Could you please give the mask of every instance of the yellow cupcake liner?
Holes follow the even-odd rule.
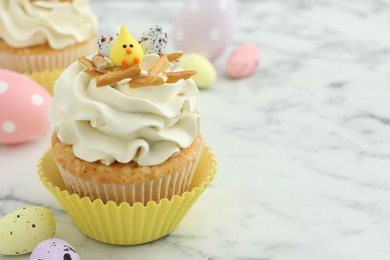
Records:
[[[141,203],[136,203],[132,206],[124,201],[118,206],[113,200],[106,203],[99,199],[91,201],[89,197],[81,197],[77,194],[70,195],[67,190],[52,155],[51,150],[45,153],[40,160],[38,171],[41,180],[44,185],[56,198],[61,204],[79,229],[88,236],[98,241],[110,244],[121,245],[135,245],[150,242],[165,236],[174,230],[178,225],[197,199],[209,185],[214,178],[216,173],[216,164],[215,157],[212,153],[210,148],[205,146],[199,161],[191,184],[190,191],[185,192],[181,196],[177,195],[173,196],[170,200],[166,199],[162,199],[158,204],[151,200],[146,206]]]
[[[27,76],[34,80],[47,90],[52,96],[53,94],[54,88],[54,84],[62,72],[64,70],[54,69],[56,70],[51,70],[37,71],[30,73],[23,73]]]

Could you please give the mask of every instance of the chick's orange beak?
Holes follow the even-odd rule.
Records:
[[[130,55],[132,54],[132,50],[129,48],[127,48],[126,51],[127,54]]]

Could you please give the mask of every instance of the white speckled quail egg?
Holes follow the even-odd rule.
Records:
[[[148,54],[158,54],[160,55],[165,52],[165,47],[166,49],[168,39],[167,38],[167,33],[159,26],[155,26],[148,29],[142,33],[138,39],[138,41],[142,47],[145,55]]]
[[[51,212],[47,208],[38,206],[29,206],[13,211],[0,219],[0,254],[5,255],[19,255],[29,253],[41,242],[51,237],[55,234],[56,226],[55,220]]]
[[[112,45],[116,39],[119,33],[118,26],[112,25],[106,25],[98,29],[96,40],[99,52],[105,57],[109,57],[109,55]]]

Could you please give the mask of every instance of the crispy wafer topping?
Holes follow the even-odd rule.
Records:
[[[196,71],[190,70],[186,71],[164,72],[164,68],[168,67],[170,62],[178,62],[183,53],[181,51],[168,54],[162,54],[159,58],[148,71],[146,76],[142,74],[140,66],[136,65],[120,67],[112,65],[106,58],[99,54],[93,56],[91,60],[83,56],[78,57],[79,63],[85,68],[84,72],[96,80],[96,86],[100,87],[109,85],[112,86],[124,79],[129,79],[128,86],[131,88],[135,88],[155,86],[160,86],[166,83],[174,83],[182,79],[187,80],[196,74]]]

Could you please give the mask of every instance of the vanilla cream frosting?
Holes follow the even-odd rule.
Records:
[[[33,1],[29,0],[0,0],[0,38],[12,47],[17,48],[29,47],[46,43],[52,48],[57,50],[62,49],[68,46],[85,41],[95,34],[96,30],[96,18],[91,12],[89,4],[89,0],[75,0],[67,2],[37,0]]]
[[[134,161],[143,166],[157,165],[180,152],[180,148],[185,148],[191,145],[199,133],[199,114],[196,97],[198,90],[192,79],[178,81],[172,84],[167,83],[160,86],[137,88],[128,88],[128,79],[123,80],[111,86],[96,87],[96,81],[83,72],[83,67],[76,61],[63,72],[55,85],[53,102],[49,110],[49,120],[52,127],[62,142],[73,145],[73,152],[76,157],[89,162],[100,161],[108,166],[115,161],[122,163]],[[160,56],[153,54],[148,54],[141,63],[142,74],[146,75],[148,70]],[[172,66],[167,66],[164,71],[170,71]]]

